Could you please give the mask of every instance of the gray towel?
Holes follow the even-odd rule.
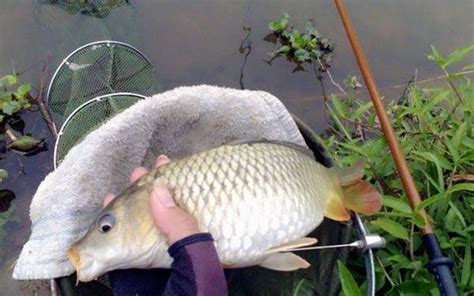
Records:
[[[84,235],[98,212],[102,207],[103,196],[107,193],[120,193],[128,184],[128,176],[135,167],[141,165],[150,168],[159,154],[165,154],[172,158],[178,158],[221,145],[233,141],[267,139],[293,142],[305,146],[304,140],[290,114],[277,98],[263,91],[246,91],[204,85],[191,87],[181,87],[143,100],[116,116],[89,135],[69,152],[56,170],[48,175],[40,185],[31,203],[30,214],[32,225],[31,236],[24,246],[14,268],[13,277],[17,279],[46,279],[70,275],[74,270],[67,257],[66,252],[70,246]]]

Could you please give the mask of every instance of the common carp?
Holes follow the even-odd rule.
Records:
[[[337,221],[345,221],[350,219],[349,209],[364,214],[376,213],[381,207],[381,195],[363,179],[363,165],[359,164],[351,168],[327,168],[315,161],[311,150],[293,144],[280,142],[254,142],[242,144],[225,145],[174,161],[154,169],[139,179],[104,208],[83,238],[72,246],[68,253],[69,259],[77,271],[78,281],[89,281],[110,270],[130,268],[170,268],[172,259],[167,252],[168,246],[166,239],[155,226],[150,210],[150,196],[155,180],[160,179],[173,193],[176,204],[196,218],[200,231],[212,233],[221,263],[227,268],[233,268],[257,265],[276,270],[290,271],[311,266],[303,258],[291,253],[292,249],[315,244],[317,239],[305,237],[322,222],[324,216]]]

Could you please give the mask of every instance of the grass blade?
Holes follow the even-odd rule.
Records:
[[[345,265],[342,261],[338,260],[338,264],[339,276],[341,282],[342,290],[345,296],[362,296],[362,295],[361,291],[352,275]]]

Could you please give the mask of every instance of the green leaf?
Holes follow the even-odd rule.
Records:
[[[424,168],[420,166],[418,169],[420,170],[420,171],[424,176],[430,183],[434,187],[436,188],[437,192],[441,192],[440,193],[444,192],[443,187],[442,189],[439,185]]]
[[[445,62],[443,58],[436,48],[432,45],[431,46],[432,53],[428,57],[428,59],[433,60],[441,67],[444,68],[444,66],[443,66]]]
[[[354,118],[358,118],[372,107],[372,102],[370,101],[366,103],[359,106],[357,110],[356,109],[355,114]]]
[[[459,183],[454,185],[447,191],[450,193],[452,193],[460,191],[469,191],[473,192],[474,190],[474,183]]]
[[[402,225],[395,221],[383,218],[379,218],[374,221],[370,222],[375,225],[376,225],[386,231],[393,236],[401,239],[408,240],[409,236],[408,232]]]
[[[425,199],[416,207],[415,212],[419,212],[420,209],[426,208],[433,204],[442,200],[446,198],[446,193],[445,192],[437,194]]]
[[[0,93],[0,100],[4,101],[8,101],[12,99],[12,97],[13,93],[9,91],[3,91],[1,92]]]
[[[386,259],[390,260],[389,261],[397,264],[397,267],[410,269],[409,268],[411,262],[409,258],[403,255],[399,254],[395,255],[394,255]]]
[[[292,47],[298,50],[299,49],[303,49],[307,46],[308,42],[307,38],[304,38],[304,35],[303,35],[296,30],[294,30],[290,37],[290,40]],[[296,57],[296,52],[295,55]]]
[[[458,218],[456,213],[454,209],[450,208],[444,217],[444,227],[451,232],[462,232],[464,228],[462,224]]]
[[[351,273],[347,268],[344,263],[340,260],[337,261],[338,266],[339,276],[343,293],[347,296],[362,296],[360,289],[357,284]]]
[[[303,62],[306,60],[308,60],[310,57],[308,51],[302,48],[298,49],[293,53],[298,61]]]
[[[436,95],[430,98],[430,99],[428,102],[424,103],[420,111],[423,114],[425,114],[429,112],[438,104],[442,101],[448,98],[448,96],[451,92],[451,90],[449,89],[442,91]]]
[[[2,169],[0,169],[0,182],[3,181],[4,178],[8,177],[8,172],[6,170]]]
[[[423,158],[424,159],[434,163],[437,169],[438,179],[438,185],[443,191],[445,187],[443,171],[443,168],[448,170],[452,169],[452,166],[443,156],[429,152],[425,151],[421,152],[413,151],[413,154],[417,155]]]
[[[467,148],[472,149],[474,150],[474,139],[466,137],[467,138],[462,139],[462,144],[467,147]]]
[[[407,201],[403,200],[400,198],[396,198],[391,196],[385,195],[384,194],[383,201],[384,206],[390,207],[391,208],[399,212],[403,213],[410,214],[413,212]]]
[[[308,44],[311,49],[312,50],[316,50],[318,45],[318,42],[316,38],[314,38],[310,40]]]
[[[470,237],[469,235],[465,245],[465,250],[462,268],[461,275],[461,284],[462,286],[466,286],[471,276],[472,270],[472,251]]]
[[[445,144],[449,151],[450,152],[455,164],[457,164],[459,161],[461,157],[457,148],[459,146],[457,146],[453,143],[452,139],[447,139],[445,142]]]
[[[472,44],[468,46],[463,48],[458,49],[449,54],[446,58],[445,56],[444,62],[442,67],[444,68],[460,61],[468,54],[473,50],[474,50],[474,44]]]
[[[284,18],[280,20],[275,20],[270,22],[268,26],[268,28],[272,31],[279,33],[286,29],[288,24],[288,16],[289,15],[285,14]]]
[[[38,146],[42,141],[34,138],[30,136],[24,135],[19,138],[15,141],[11,143],[10,142],[9,148],[20,151],[25,152],[26,152],[30,151]]]
[[[292,296],[301,296],[310,295],[314,294],[314,291],[312,283],[310,281],[306,280],[304,278],[300,280],[299,281],[294,289],[292,293]]]
[[[14,75],[7,75],[3,77],[2,77],[0,81],[0,86],[6,87],[9,86],[13,85],[17,83],[17,77]]]
[[[319,32],[315,29],[314,22],[310,20],[308,20],[304,22],[305,29],[307,32],[309,34],[317,38],[320,37]]]
[[[474,64],[470,64],[463,67],[463,69],[464,71],[469,70],[470,70],[474,69]]]
[[[453,145],[456,147],[454,148],[459,148],[462,142],[462,139],[467,136],[468,126],[468,121],[464,122],[457,128],[453,137],[451,140]]]
[[[280,54],[285,55],[289,53],[291,49],[290,46],[286,45],[282,46],[275,52],[278,54]]]
[[[399,285],[397,287],[401,293],[399,295],[409,296],[422,295],[431,295],[428,291],[434,288],[436,288],[436,284],[433,282],[426,282],[418,280],[407,280],[409,281],[405,281]]]
[[[344,104],[339,97],[335,95],[331,95],[330,100],[335,109],[336,114],[340,117],[345,118],[346,116],[345,108],[346,108]]]
[[[17,89],[16,93],[15,93],[17,97],[23,98],[29,93],[31,89],[31,85],[29,84],[21,84]]]
[[[412,221],[417,227],[421,228],[425,227],[426,223],[426,222],[422,216],[417,212],[412,214]]]
[[[4,103],[2,107],[3,112],[7,114],[7,115],[11,115],[21,110],[21,104],[17,101],[10,100],[10,101]]]

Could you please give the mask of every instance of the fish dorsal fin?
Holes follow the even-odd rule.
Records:
[[[284,146],[298,151],[303,153],[309,156],[314,159],[315,157],[313,152],[308,148],[304,146],[299,145],[292,142],[283,141],[275,140],[261,139],[257,139],[259,140],[235,140],[225,144],[226,145],[242,145],[246,144],[250,145],[255,144],[271,144]]]
[[[364,174],[364,163],[360,158],[353,166],[349,167],[341,168],[337,168],[335,167],[330,169],[333,173],[339,180],[341,186],[346,186],[355,183],[363,178]]]
[[[335,194],[333,194],[328,198],[324,212],[324,216],[325,216],[330,219],[337,221],[347,221],[351,218],[349,213],[346,209],[344,204],[339,195]]]
[[[273,254],[266,258],[266,259],[259,265],[268,269],[280,271],[291,271],[308,268],[311,265],[306,260],[290,252],[280,253]]]
[[[288,252],[294,249],[313,245],[317,243],[317,239],[315,238],[308,237],[304,237],[293,241],[285,243],[281,245],[274,247],[271,248],[265,253],[270,254],[281,252]]]

